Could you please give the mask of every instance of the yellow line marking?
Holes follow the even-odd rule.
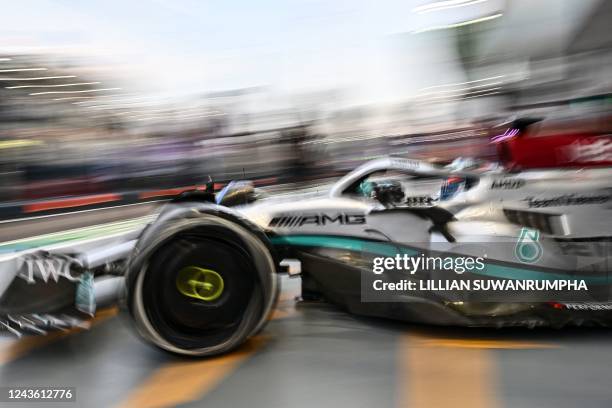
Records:
[[[6,364],[19,358],[36,349],[84,330],[86,328],[73,328],[65,331],[60,330],[51,332],[47,335],[43,336],[26,336],[20,339],[8,342],[0,345],[0,365]],[[95,325],[114,316],[118,313],[118,308],[114,307],[99,311],[94,318],[90,321],[90,325]]]
[[[300,295],[300,294],[299,290],[288,290],[282,292],[279,297],[278,302],[279,305],[282,305],[290,303],[295,303],[295,298]]]
[[[272,320],[276,320],[283,319],[295,316],[297,315],[297,311],[293,305],[292,307],[282,308],[276,308],[272,313],[269,319]]]
[[[397,407],[419,408],[451,406],[457,408],[465,407],[474,408],[494,408],[499,406],[495,396],[497,381],[495,377],[496,369],[491,351],[483,349],[460,349],[449,347],[434,348],[414,341],[411,336],[403,336],[400,341],[400,368],[398,390]]]
[[[258,336],[251,339],[238,350],[217,358],[194,361],[172,363],[164,366],[157,371],[123,402],[118,406],[123,408],[132,407],[167,407],[195,400],[202,397],[211,390],[239,366],[244,361],[256,352],[266,341],[265,337]],[[269,319],[273,320],[291,317],[297,314],[295,306],[295,298],[300,292],[287,290],[281,293],[276,307],[270,315]]]
[[[510,340],[488,339],[464,339],[442,338],[430,338],[413,336],[413,340],[420,346],[433,347],[459,348],[472,349],[544,349],[561,348],[561,346],[553,344]]]
[[[266,342],[265,338],[257,336],[251,339],[239,349],[228,354],[215,358],[200,360],[182,361],[166,364],[159,369],[133,392],[126,400],[120,403],[119,407],[130,408],[144,407],[149,408],[158,408],[174,406],[196,400],[204,396],[238,368],[240,364],[256,353]]]
[[[292,317],[297,315],[296,302],[295,298],[299,295],[299,291],[288,291],[282,293],[279,297],[276,307],[269,316],[269,320],[275,320],[287,318]]]
[[[528,341],[501,339],[458,338],[438,337],[434,333],[420,332],[403,335],[400,341],[400,369],[397,405],[401,407],[431,407],[446,406],[478,408],[493,408],[499,406],[495,396],[497,382],[494,349],[543,349],[560,348],[560,345]]]

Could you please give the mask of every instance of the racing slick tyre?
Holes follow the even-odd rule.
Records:
[[[209,210],[199,212],[191,211],[185,216],[157,221],[160,225],[153,224],[139,240],[133,259],[129,262],[126,283],[128,308],[138,331],[145,340],[164,350],[181,355],[202,357],[220,354],[232,350],[263,328],[278,296],[279,283],[271,248],[266,236],[229,212]]]

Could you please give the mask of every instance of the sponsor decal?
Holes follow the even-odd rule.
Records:
[[[420,168],[420,163],[419,161],[406,159],[392,158],[391,161],[391,166],[395,168],[401,168],[405,169],[414,170]]]
[[[567,309],[572,310],[578,310],[599,311],[607,311],[612,310],[612,303],[565,303],[561,304]]]
[[[596,204],[600,204],[608,202],[610,198],[610,195],[598,195],[586,196],[575,194],[567,194],[565,195],[548,198],[537,199],[534,197],[528,197],[522,200],[527,202],[530,208],[554,207],[559,206],[572,206]]]
[[[515,256],[520,262],[529,264],[537,262],[543,256],[543,249],[539,241],[540,231],[527,228],[522,228],[515,247]]]
[[[25,280],[30,284],[35,284],[37,280],[41,280],[45,283],[51,281],[58,282],[60,278],[64,278],[74,282],[79,282],[81,278],[73,275],[73,267],[77,270],[83,267],[82,263],[77,259],[67,256],[55,255],[57,256],[43,255],[26,255],[22,269],[17,276]]]
[[[525,180],[517,178],[506,178],[502,179],[494,180],[491,185],[491,189],[499,189],[512,190],[519,189],[525,185]]]
[[[608,237],[608,241],[603,240],[599,241],[589,240],[590,241],[556,240],[556,241],[564,255],[567,255],[583,257],[606,257],[612,255],[612,239]]]
[[[605,162],[612,161],[612,141],[609,137],[605,139],[599,139],[594,141],[586,140],[578,141],[570,145],[566,149],[567,155],[570,162]]]
[[[90,272],[85,272],[82,277],[77,287],[75,298],[75,305],[78,310],[91,316],[95,315],[96,308],[96,304],[94,286],[94,275]]]
[[[332,214],[317,213],[317,214],[286,215],[273,217],[268,226],[270,227],[283,228],[294,228],[301,227],[305,225],[314,225],[318,226],[333,225],[356,225],[365,224],[365,215],[363,214],[340,213]]]
[[[433,197],[429,196],[409,196],[411,197],[407,197],[405,203],[409,206],[431,206],[437,199]]]

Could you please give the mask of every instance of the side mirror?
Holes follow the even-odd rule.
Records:
[[[256,200],[255,188],[251,181],[232,181],[219,192],[216,196],[216,202],[217,204],[229,207],[236,205],[247,204]]]
[[[205,191],[210,193],[214,193],[214,182],[211,176],[209,174],[207,182],[205,184]]]

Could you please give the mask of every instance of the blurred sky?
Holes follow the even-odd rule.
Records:
[[[214,91],[256,86],[269,86],[286,93],[306,89],[352,88],[356,99],[367,101],[383,101],[399,99],[421,87],[436,83],[444,76],[443,82],[460,81],[464,78],[449,40],[442,37],[419,36],[416,42],[408,33],[412,30],[474,18],[504,9],[506,0],[490,0],[440,13],[415,14],[411,9],[428,2],[424,0],[391,0],[387,1],[275,0],[248,1],[144,0],[125,1],[115,0],[25,0],[4,3],[0,31],[0,51],[66,49],[81,54],[88,54],[113,63],[132,74],[132,87],[172,93]],[[558,13],[557,0],[538,0],[538,7],[521,0],[512,3],[529,9],[535,7],[544,15]],[[547,31],[557,29],[547,23]]]
[[[352,1],[342,2],[322,0],[208,1],[183,0],[111,1],[34,0],[7,3],[3,5],[2,39],[0,46],[21,49],[32,47],[69,47],[105,57],[118,63],[131,65],[137,70],[142,71],[160,87],[168,89],[222,89],[271,84],[283,87],[297,82],[306,86],[310,83],[322,84],[339,77],[346,79],[363,77],[363,71],[372,69],[372,59],[381,59],[381,37],[391,32],[409,30],[410,2],[393,1],[384,9],[369,1]]]

